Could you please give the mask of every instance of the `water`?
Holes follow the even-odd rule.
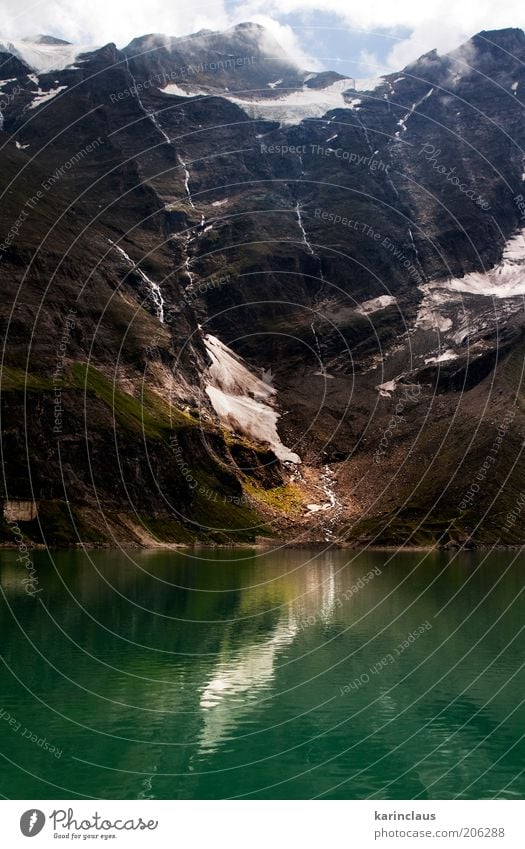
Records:
[[[447,554],[293,550],[267,553],[250,550],[204,550],[189,552],[83,552],[33,553],[40,591],[34,599],[25,594],[16,552],[0,551],[1,697],[0,793],[9,798],[209,799],[214,798],[522,798],[525,790],[523,584],[524,557],[513,552]]]

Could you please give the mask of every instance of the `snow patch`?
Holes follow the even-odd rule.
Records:
[[[417,328],[446,332],[453,327],[452,319],[441,315],[441,308],[445,307],[450,311],[451,305],[460,300],[462,295],[467,295],[503,300],[525,296],[525,228],[509,239],[505,245],[500,262],[486,272],[470,272],[462,278],[451,278],[424,284],[419,287],[424,296],[419,308],[415,326]],[[456,334],[455,341],[459,343],[462,337]],[[470,335],[465,331],[463,337]]]
[[[525,294],[525,228],[509,239],[504,248],[501,261],[487,272],[472,272],[461,278],[455,278],[423,285],[422,290],[429,289],[445,292],[455,292],[488,297],[492,296],[499,299],[521,296]]]
[[[176,84],[169,84],[162,89],[161,88],[162,93],[169,95],[181,97],[186,97],[207,96],[208,93],[203,90],[199,88],[188,88],[187,90],[183,89]]]
[[[77,61],[80,54],[90,52],[98,48],[93,45],[51,44],[43,44],[24,39],[18,40],[0,40],[0,50],[12,54],[38,73],[62,70],[71,66]]]
[[[390,295],[384,295],[361,303],[356,309],[357,312],[363,315],[367,315],[384,309],[389,306],[396,304],[397,302],[396,298]]]
[[[38,107],[42,104],[52,99],[56,96],[61,92],[68,88],[68,86],[58,86],[57,88],[48,90],[49,91],[43,91],[39,88],[35,95],[37,95],[32,101],[28,107],[28,109],[34,109]]]
[[[394,379],[381,384],[375,387],[381,397],[386,397],[390,398],[392,393],[394,392],[397,386],[397,381]]]
[[[295,90],[274,98],[249,99],[236,97],[227,98],[244,110],[251,118],[277,121],[283,124],[296,124],[307,118],[317,118],[321,117],[331,110],[338,108],[354,108],[351,104],[358,105],[354,100],[349,105],[345,100],[343,93],[350,87],[350,80],[346,79],[337,81],[323,89],[312,89],[305,86],[299,90]]]
[[[440,314],[436,307],[431,290],[424,291],[426,287],[419,287],[426,293],[419,307],[414,327],[427,330],[433,330],[436,332],[445,332],[451,329],[453,324],[451,319]],[[439,303],[446,302],[439,298]]]
[[[384,77],[377,77],[373,78],[367,78],[355,80],[355,91],[372,91],[380,86],[385,84],[385,80]]]
[[[301,463],[299,456],[283,445],[278,434],[276,425],[280,415],[271,405],[276,393],[275,388],[266,383],[252,373],[235,353],[214,336],[208,334],[203,337],[206,349],[212,361],[209,370],[209,382],[205,390],[215,411],[222,423],[233,430],[237,430],[255,440],[268,444],[280,460],[295,463]]]
[[[452,360],[457,359],[457,355],[452,349],[448,349],[441,354],[435,357],[425,358],[425,364],[434,364],[448,361]]]

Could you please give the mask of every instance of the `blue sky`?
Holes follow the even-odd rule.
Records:
[[[387,59],[392,47],[409,36],[411,30],[405,26],[392,29],[365,30],[345,24],[333,13],[317,13],[305,15],[291,14],[280,17],[280,23],[291,27],[304,52],[308,55],[316,58],[324,67],[354,78],[373,76],[387,67]]]

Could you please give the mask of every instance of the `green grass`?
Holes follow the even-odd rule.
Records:
[[[257,535],[268,533],[268,529],[262,525],[258,516],[251,508],[243,504],[238,505],[228,502],[223,494],[216,493],[217,501],[205,495],[198,497],[187,512],[188,516],[188,526],[183,525],[175,519],[163,517],[140,516],[141,521],[149,533],[159,542],[190,544],[198,542],[205,542],[225,544],[234,543],[252,543]]]
[[[179,522],[169,517],[156,517],[141,515],[139,518],[146,530],[159,542],[189,544],[196,542],[197,538],[195,533],[191,531]]]
[[[281,512],[284,517],[296,515],[302,512],[305,507],[305,499],[300,489],[292,484],[288,484],[268,489],[258,488],[251,484],[245,484],[246,491],[256,500],[272,508]]]
[[[174,408],[152,391],[145,389],[140,397],[130,394],[117,385],[99,369],[84,363],[74,363],[60,382],[25,373],[23,369],[8,367],[3,370],[2,385],[5,390],[17,393],[25,388],[50,396],[54,387],[59,385],[69,405],[81,406],[84,400],[93,410],[93,422],[100,430],[109,428],[107,412],[101,416],[100,411],[105,408],[114,419],[117,428],[163,444],[168,464],[176,464],[169,443],[175,431],[188,431],[183,442],[188,448],[188,464],[193,466],[190,473],[196,485],[192,493],[191,504],[185,507],[189,520],[185,526],[173,517],[144,516],[143,523],[158,541],[192,544],[197,541],[220,543],[250,543],[260,533],[268,533],[256,511],[246,502],[238,479],[225,460],[228,453],[226,443],[234,444],[230,434],[224,443],[225,459],[221,460],[221,445],[217,446],[217,456],[209,455],[197,439],[194,446],[195,427],[199,425],[199,419]],[[104,536],[98,527],[88,526],[81,518],[81,513],[70,505],[79,533],[75,532],[67,504],[59,501],[42,501],[39,508],[39,521],[19,524],[27,539],[55,546],[68,546],[81,540],[87,542],[105,542]],[[12,534],[5,522],[0,527],[0,539],[12,543]],[[220,442],[221,429],[209,427]],[[98,402],[99,420],[98,425],[95,398]]]
[[[71,381],[74,386],[96,397],[110,407],[117,423],[127,430],[134,430],[152,439],[166,439],[174,428],[195,425],[196,421],[191,416],[171,407],[158,396],[148,390],[144,391],[140,399],[120,389],[99,370],[84,363],[75,363],[71,369]]]
[[[269,533],[267,528],[261,523],[261,519],[253,508],[247,504],[241,492],[230,492],[213,477],[197,470],[195,477],[198,485],[194,491],[195,499],[191,506],[191,513],[189,517],[195,524],[195,531],[200,537],[204,535],[216,542],[252,542],[256,535]]]
[[[26,372],[24,369],[3,365],[0,371],[0,386],[2,391],[16,391],[35,390],[44,391],[52,389],[54,385],[52,379]]]

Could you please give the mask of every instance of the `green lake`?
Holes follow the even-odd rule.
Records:
[[[73,798],[174,799],[256,798],[263,799],[382,799],[523,798],[525,791],[524,556],[518,552],[368,552],[304,549],[199,549],[183,551],[39,551],[32,553],[39,592],[29,597],[23,582],[25,572],[14,551],[1,551],[0,794],[14,799]]]

